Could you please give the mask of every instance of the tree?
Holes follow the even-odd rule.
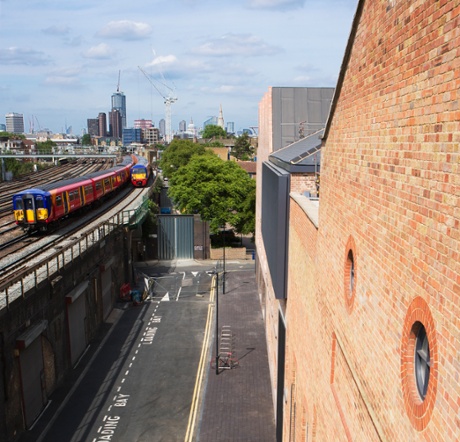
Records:
[[[84,146],[90,145],[92,144],[91,139],[91,135],[89,134],[85,134],[82,136],[81,143]]]
[[[41,154],[52,154],[53,152],[53,148],[57,146],[58,145],[54,142],[50,140],[48,140],[44,142],[38,142],[37,145],[37,151]]]
[[[19,134],[7,132],[5,131],[1,131],[0,134],[0,139],[5,139],[3,140],[12,139],[23,139],[27,138],[22,134]]]
[[[255,197],[255,183],[237,163],[229,161],[225,161],[214,155],[192,156],[187,165],[180,168],[172,177],[170,181],[169,195],[181,213],[200,214],[203,220],[209,221],[211,232],[217,233],[222,226],[229,224],[234,227],[237,232],[246,234],[254,232],[254,226],[255,210],[250,209],[255,206],[252,201]]]
[[[239,160],[246,161],[252,159],[254,153],[254,149],[249,138],[248,134],[245,132],[240,136],[236,139],[235,144],[231,152],[233,156]]]
[[[208,150],[202,145],[193,142],[189,140],[178,140],[174,139],[170,144],[163,152],[159,162],[159,166],[162,171],[163,176],[169,178],[183,166],[187,164],[194,155],[214,155],[214,153]]]
[[[202,138],[206,139],[217,138],[225,138],[227,134],[225,130],[221,127],[216,125],[207,125],[204,129],[202,133]]]

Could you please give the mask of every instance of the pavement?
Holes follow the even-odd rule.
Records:
[[[264,324],[258,294],[254,270],[235,270],[226,273],[225,290],[219,284],[218,301],[218,325],[219,333],[231,331],[236,367],[229,369],[221,369],[217,375],[214,366],[209,370],[203,389],[204,394],[201,414],[196,437],[197,442],[219,441],[258,442],[270,442],[276,440],[275,422]],[[215,340],[212,346],[212,357],[216,358]]]

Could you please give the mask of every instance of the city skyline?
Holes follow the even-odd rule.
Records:
[[[80,135],[88,118],[94,118],[101,112],[109,113],[111,109],[110,97],[118,91],[126,95],[126,127],[132,127],[134,120],[144,118],[156,122],[165,117],[164,98],[173,93],[178,98],[171,106],[172,127],[176,129],[180,120],[197,122],[197,126],[212,116],[217,116],[221,105],[225,122],[235,122],[235,131],[258,125],[258,104],[269,86],[288,87],[335,87],[356,6],[356,0],[332,0],[326,3],[319,0],[251,0],[223,3],[217,10],[208,2],[193,3],[189,1],[151,2],[140,0],[129,6],[117,0],[111,3],[111,7],[85,0],[77,2],[30,2],[26,9],[16,2],[0,0],[0,114],[23,113],[26,132],[33,123],[35,131],[46,128],[59,133],[72,126],[74,134]],[[143,69],[153,81],[148,81],[139,68]]]

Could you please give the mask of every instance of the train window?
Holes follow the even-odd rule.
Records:
[[[60,194],[56,196],[56,206],[62,206],[62,195]]]
[[[86,186],[84,187],[85,195],[90,195],[92,192],[92,187],[90,186]]]
[[[43,197],[42,199],[41,197],[36,199],[36,206],[37,210],[39,208],[44,208],[44,202]]]
[[[24,207],[22,199],[18,198],[16,200],[15,198],[16,208],[18,210],[23,210],[23,206]]]
[[[72,201],[77,200],[79,199],[79,195],[78,190],[74,190],[69,192],[69,200]]]
[[[95,186],[96,188],[96,190],[101,190],[102,186],[101,182],[97,181]]]
[[[32,210],[33,208],[32,200],[31,199],[27,199],[26,198],[25,203],[26,210]]]

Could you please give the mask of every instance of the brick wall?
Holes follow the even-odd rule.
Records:
[[[291,174],[291,186],[290,190],[294,192],[302,193],[307,191],[311,193],[316,193],[316,178],[315,174],[311,173],[312,174]]]
[[[322,154],[321,189],[318,233],[314,235],[306,215],[291,199],[289,253],[289,286],[286,319],[287,324],[286,391],[289,397],[294,382],[296,410],[304,410],[305,416],[296,416],[296,434],[301,434],[304,426],[318,440],[455,441],[460,433],[459,407],[460,289],[459,231],[460,209],[459,147],[460,137],[460,0],[416,0],[411,2],[393,1],[365,2],[345,75]],[[416,389],[414,373],[414,337],[421,322],[425,326],[430,345],[432,365],[426,398],[422,400]],[[291,398],[287,397],[285,409],[284,440],[289,440]],[[347,286],[352,271],[346,265],[353,250],[354,288]]]

